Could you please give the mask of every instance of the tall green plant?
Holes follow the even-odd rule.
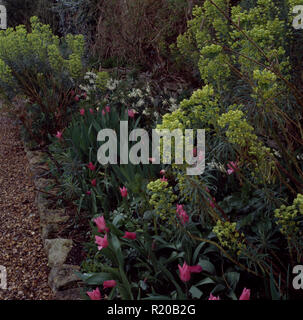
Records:
[[[0,89],[2,94],[11,100],[17,93],[24,95],[30,103],[29,109],[26,108],[21,111],[20,118],[32,136],[31,138],[41,143],[46,142],[48,133],[52,134],[64,127],[68,119],[67,115],[71,113],[70,107],[74,99],[74,93],[72,90],[81,78],[84,70],[83,57],[84,59],[84,38],[80,35],[73,36],[68,34],[64,39],[54,35],[49,25],[43,25],[37,17],[31,17],[31,29],[29,32],[24,25],[19,25],[14,29],[10,28],[0,32]],[[33,132],[32,127],[32,123],[39,123],[37,131]]]

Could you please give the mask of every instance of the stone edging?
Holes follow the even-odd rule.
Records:
[[[51,269],[49,275],[48,281],[56,300],[82,300],[80,294],[79,286],[82,284],[79,278],[76,276],[75,271],[79,270],[79,266],[66,264],[67,257],[73,246],[73,241],[70,239],[57,238],[57,234],[60,228],[60,224],[66,222],[69,218],[64,209],[52,209],[53,200],[44,193],[37,191],[35,200],[38,210],[40,218],[41,232],[44,247],[48,260],[48,265]],[[41,190],[41,191],[54,184],[54,179],[47,179],[43,177],[48,170],[48,167],[46,161],[46,154],[40,151],[29,151],[25,143],[23,143],[29,165],[30,172],[36,189]],[[51,190],[50,193],[55,191]]]

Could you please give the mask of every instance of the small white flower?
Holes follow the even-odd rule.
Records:
[[[158,112],[154,112],[154,116],[157,120],[159,117],[159,113]]]
[[[171,97],[169,100],[169,101],[172,105],[176,104],[177,100],[175,98]]]
[[[143,106],[144,104],[144,99],[140,99],[137,103],[136,105],[139,107]]]
[[[151,93],[151,89],[149,84],[148,83],[146,87],[146,91],[149,95]]]
[[[281,158],[281,155],[279,151],[274,149],[274,155],[277,157]]]
[[[176,104],[172,104],[169,109],[170,112],[172,112],[178,109],[180,107]]]

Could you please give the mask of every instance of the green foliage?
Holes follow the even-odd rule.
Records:
[[[163,220],[168,220],[171,224],[173,218],[175,217],[175,209],[173,205],[177,198],[173,193],[172,187],[168,187],[168,182],[159,180],[150,182],[147,186],[147,190],[149,190],[151,195],[149,202],[154,208],[157,215]]]
[[[206,142],[206,167],[204,179],[185,178],[185,168],[172,166],[172,173],[177,181],[176,189],[182,194],[188,194],[183,198],[188,206],[195,208],[192,194],[198,192],[203,199],[200,203],[208,204],[204,215],[210,216],[208,222],[216,236],[221,251],[232,261],[249,273],[266,278],[267,286],[278,288],[281,298],[286,291],[286,283],[278,284],[280,277],[287,277],[284,266],[279,265],[286,255],[292,264],[303,259],[299,252],[303,245],[297,240],[301,227],[294,205],[278,208],[284,203],[291,203],[296,195],[301,192],[303,180],[302,170],[303,166],[300,156],[302,152],[302,138],[301,122],[302,94],[295,81],[289,47],[293,48],[292,7],[295,3],[268,0],[244,1],[230,8],[229,1],[219,0],[208,0],[193,9],[193,19],[188,22],[188,30],[178,37],[178,49],[183,56],[198,66],[203,84],[202,88],[195,91],[190,98],[182,101],[179,109],[163,116],[160,128],[176,129],[205,128],[207,133]],[[277,222],[283,233],[278,232],[273,213],[275,209]],[[273,259],[276,264],[271,273],[268,265]],[[280,248],[285,245],[286,240],[288,244],[287,249],[280,252]]]
[[[93,68],[84,75],[82,62],[84,53],[83,37],[67,35],[63,40],[53,35],[49,27],[41,24],[36,18],[32,18],[32,32],[28,33],[23,25],[0,33],[0,86],[2,93],[21,93],[28,98],[26,112],[32,133],[42,131],[53,142],[49,148],[53,161],[49,163],[52,173],[61,184],[61,194],[65,199],[73,201],[78,207],[79,214],[86,214],[91,228],[91,241],[86,244],[87,258],[82,264],[80,277],[86,282],[88,290],[97,286],[111,299],[208,299],[210,293],[229,299],[237,300],[239,286],[251,289],[253,298],[282,299],[293,297],[296,293],[289,294],[289,270],[298,263],[302,264],[302,218],[303,156],[302,115],[303,97],[298,74],[294,64],[295,43],[291,12],[294,1],[245,0],[232,7],[228,0],[206,0],[199,6],[194,7],[187,31],[178,37],[177,46],[170,49],[184,56],[184,62],[199,70],[202,86],[187,97],[174,98],[158,90],[154,82],[147,82],[127,77],[116,79],[105,71],[96,72]],[[74,12],[80,4],[84,9],[76,18],[85,21],[86,34],[92,46],[93,20],[99,17],[98,31],[94,44],[102,56],[118,56],[122,60],[130,59],[145,64],[147,57],[160,61],[169,54],[169,44],[176,34],[173,28],[180,17],[167,17],[188,7],[184,0],[166,1],[163,9],[159,8],[163,1],[119,1],[105,2],[99,7],[96,1],[81,0],[73,1],[61,0],[57,4],[63,21],[63,12]],[[128,120],[130,130],[135,128],[180,130],[205,128],[206,132],[205,172],[199,176],[187,176],[186,171],[189,165],[119,164],[120,150],[118,142],[118,164],[101,166],[97,158],[100,144],[96,136],[101,129],[114,129],[119,141],[121,120]],[[102,236],[93,219],[102,216],[107,222],[108,247],[98,249],[95,236]],[[192,273],[189,282],[182,281],[178,269],[185,262],[191,266],[202,267],[202,272]],[[117,286],[110,290],[101,288],[105,280],[116,280]],[[125,231],[136,233],[136,240],[123,237]],[[107,35],[108,30],[113,30],[109,47]],[[74,30],[78,26],[72,21],[67,27]],[[95,11],[93,15],[85,17],[92,7]],[[127,195],[120,192],[122,187],[127,188]]]
[[[24,96],[29,100],[33,107],[23,110],[20,119],[25,126],[32,139],[41,144],[46,142],[48,133],[53,134],[60,130],[65,126],[72,111],[71,106],[74,100],[74,97],[71,90],[82,77],[83,71],[84,40],[82,35],[74,36],[68,35],[65,39],[61,39],[57,36],[53,34],[49,25],[43,25],[37,17],[31,17],[31,31],[27,32],[25,25],[19,25],[15,29],[9,28],[5,31],[0,31],[0,86],[2,94],[11,99],[18,93]],[[36,125],[36,129],[32,130],[31,126],[34,121]]]

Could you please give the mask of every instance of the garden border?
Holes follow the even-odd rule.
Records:
[[[36,195],[35,202],[40,216],[41,236],[48,261],[48,265],[51,270],[48,277],[48,283],[54,295],[54,300],[83,300],[81,296],[79,287],[82,285],[82,281],[76,276],[75,271],[79,271],[80,267],[76,265],[67,264],[66,261],[69,253],[73,247],[73,241],[70,239],[59,238],[57,234],[60,228],[60,225],[68,220],[69,216],[65,213],[65,209],[52,209],[53,201],[50,197],[46,197],[44,192],[46,188],[54,184],[54,180],[42,177],[48,172],[47,158],[47,154],[41,151],[31,151],[24,140],[21,138],[29,165],[31,176],[36,190]],[[53,192],[55,195],[56,188],[51,191],[46,191],[49,193]]]

